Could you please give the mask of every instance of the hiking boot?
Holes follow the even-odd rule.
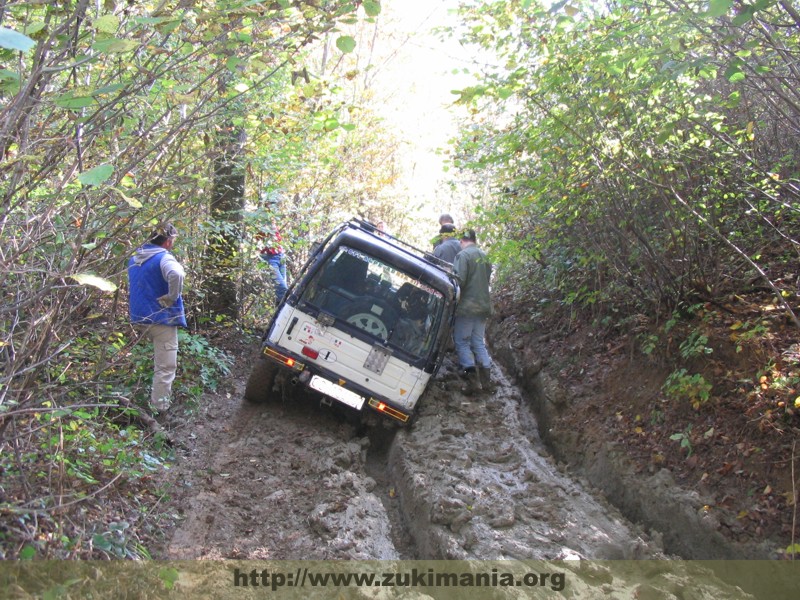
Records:
[[[476,367],[468,367],[462,371],[462,377],[466,380],[462,388],[462,392],[467,395],[474,395],[479,393],[482,389],[478,371]]]
[[[160,414],[167,412],[169,409],[171,404],[169,398],[162,398],[155,401],[151,401],[151,406],[154,416]]]
[[[491,394],[496,391],[496,386],[495,382],[491,378],[491,371],[490,367],[484,367],[480,366],[482,367],[478,367],[478,371],[481,385],[483,391]]]

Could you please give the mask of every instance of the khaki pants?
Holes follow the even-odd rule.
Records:
[[[151,394],[151,404],[156,410],[163,411],[168,409],[170,404],[172,385],[176,375],[178,348],[178,330],[177,326],[159,325],[155,324],[144,327],[144,332],[152,342],[154,347],[154,369]]]

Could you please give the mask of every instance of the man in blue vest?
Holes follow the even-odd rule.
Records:
[[[130,317],[133,324],[141,327],[154,345],[154,370],[151,394],[151,406],[157,412],[163,412],[169,409],[171,397],[172,384],[176,376],[178,347],[178,326],[187,326],[181,293],[186,272],[171,252],[178,233],[173,224],[167,223],[158,227],[148,242],[136,250],[128,265],[130,296]]]

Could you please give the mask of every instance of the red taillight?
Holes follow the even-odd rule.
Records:
[[[393,417],[405,423],[409,420],[409,415],[402,412],[374,398],[369,398],[368,404],[373,408],[385,414]]]
[[[317,359],[319,355],[319,351],[310,347],[306,346],[305,345],[302,349],[302,354],[312,359]]]
[[[302,371],[305,366],[301,363],[297,362],[295,359],[280,353],[269,347],[265,347],[263,350],[264,355],[279,362],[296,371]]]

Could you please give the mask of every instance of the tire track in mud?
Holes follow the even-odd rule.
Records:
[[[661,551],[611,506],[586,492],[581,485],[560,472],[549,458],[538,436],[535,423],[518,391],[495,366],[493,375],[499,380],[496,393],[475,398],[466,397],[460,391],[461,384],[451,363],[433,385],[413,429],[399,433],[390,455],[390,466],[406,515],[429,515],[428,521],[409,521],[418,547],[424,558],[516,560],[603,559],[657,558]]]
[[[337,559],[398,558],[390,534],[389,520],[379,499],[373,492],[377,483],[366,475],[364,468],[368,438],[357,436],[353,426],[316,407],[309,398],[298,397],[295,401],[253,405],[241,401],[242,385],[237,385],[236,390],[215,407],[210,407],[198,430],[182,433],[184,447],[193,447],[195,451],[186,451],[169,481],[184,518],[172,535],[165,552],[169,559],[224,558],[253,559]]]
[[[382,428],[373,428],[367,432],[370,441],[365,464],[366,473],[375,480],[377,485],[375,492],[383,504],[391,529],[391,538],[399,558],[403,560],[412,560],[418,558],[419,554],[415,541],[406,524],[407,518],[403,513],[397,488],[392,480],[389,465],[389,453],[394,442],[396,430],[389,430]]]
[[[301,393],[294,400],[253,406],[241,401],[242,383],[227,395],[217,397],[190,426],[179,427],[175,433],[183,447],[183,456],[171,474],[172,502],[185,516],[159,558],[177,559],[324,560],[450,559],[518,561],[552,569],[554,564],[568,573],[573,598],[595,598],[599,593],[621,597],[684,598],[687,587],[695,599],[750,597],[691,565],[658,566],[660,562],[642,561],[643,568],[630,568],[631,562],[591,562],[559,559],[660,558],[660,551],[614,510],[556,468],[543,449],[532,418],[517,390],[495,369],[502,382],[494,396],[476,399],[463,396],[451,365],[446,365],[427,393],[414,427],[393,431],[376,428],[366,434]],[[189,561],[182,584],[187,592],[230,581],[224,562]],[[518,598],[518,590],[497,588],[491,597]],[[385,588],[382,597],[405,597],[409,590]],[[537,589],[537,597],[563,597],[557,590]],[[347,597],[373,598],[368,587]],[[328,597],[320,590],[310,590],[302,597]]]

